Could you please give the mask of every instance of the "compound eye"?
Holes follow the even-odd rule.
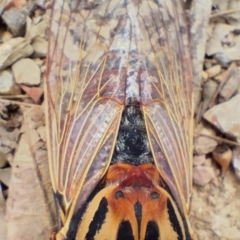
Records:
[[[120,190],[116,192],[115,192],[114,196],[116,199],[120,198],[124,198],[124,193]]]
[[[154,191],[150,193],[150,198],[152,199],[156,199],[160,198],[160,194],[157,192]]]

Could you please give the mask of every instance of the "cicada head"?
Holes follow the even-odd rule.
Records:
[[[106,178],[106,187],[99,192],[88,205],[78,229],[76,240],[89,239],[99,240],[106,239],[112,240],[113,239],[149,240],[168,239],[175,240],[191,239],[187,223],[171,195],[164,189],[160,180],[160,176],[156,168],[150,164],[135,166],[124,164],[115,164],[109,168]]]

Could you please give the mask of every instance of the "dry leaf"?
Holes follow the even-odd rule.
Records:
[[[14,160],[12,168],[12,173],[7,204],[7,211],[6,215],[8,234],[8,240],[16,240],[20,239],[29,240],[38,240],[47,239],[55,221],[54,216],[54,202],[51,190],[51,186],[47,161],[47,153],[44,149],[44,142],[40,147],[39,142],[41,140],[37,132],[31,117],[36,112],[42,111],[40,107],[33,107],[25,117],[24,121],[26,132],[21,135],[18,148]],[[34,148],[34,152],[30,151]]]
[[[229,167],[232,157],[232,150],[226,145],[221,144],[223,145],[218,145],[215,149],[212,154],[213,154],[213,158],[221,167],[221,172],[222,176],[224,176]]]

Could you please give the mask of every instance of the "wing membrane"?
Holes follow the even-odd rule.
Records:
[[[49,129],[49,154],[51,175],[54,191],[62,196],[60,204],[63,208],[64,213],[68,211],[74,197],[81,203],[81,197],[86,198],[86,194],[78,195],[86,183],[86,179],[92,178],[90,187],[85,192],[91,193],[91,191],[101,178],[108,167],[112,155],[120,121],[124,97],[124,82],[120,80],[124,77],[124,73],[114,61],[115,57],[109,51],[108,47],[100,42],[97,32],[99,31],[96,26],[94,33],[86,30],[87,25],[91,21],[92,15],[86,6],[80,6],[81,2],[75,1],[75,6],[80,7],[73,10],[69,1],[55,0],[53,4],[49,44],[49,54],[47,68],[46,94],[47,106],[47,122]],[[89,21],[85,20],[89,17]]]
[[[192,181],[192,100],[192,86],[191,63],[188,45],[188,35],[186,23],[183,17],[184,13],[179,1],[162,1],[146,1],[144,7],[139,10],[142,21],[144,24],[143,31],[151,44],[144,44],[145,52],[152,53],[145,57],[149,67],[142,66],[142,76],[140,80],[142,96],[143,109],[147,130],[154,159],[162,176],[170,188],[181,209],[185,214],[188,205],[191,191]],[[151,15],[146,13],[151,11]]]
[[[75,209],[81,205],[108,168],[112,155],[123,109],[125,105],[130,98],[140,102],[144,115],[149,140],[154,159],[159,171],[175,197],[179,206],[185,214],[191,190],[192,167],[191,158],[191,146],[192,133],[188,130],[192,128],[191,112],[192,92],[190,56],[188,46],[187,26],[183,17],[184,13],[179,0],[100,0],[96,1],[84,0],[53,0],[49,37],[49,51],[47,67],[47,80],[45,85],[47,105],[47,123],[49,127],[49,150],[50,168],[54,191],[62,196],[63,210],[67,212],[74,199]]]

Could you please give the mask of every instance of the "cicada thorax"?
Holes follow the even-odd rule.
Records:
[[[169,189],[155,166],[149,144],[140,103],[131,101],[126,106],[122,115],[121,123],[111,164],[104,178],[93,192],[85,206],[74,216],[70,228],[67,239],[86,240],[94,239],[97,240],[118,240],[122,239],[131,240],[156,240],[165,239],[178,240],[191,239],[186,220],[177,205]]]

